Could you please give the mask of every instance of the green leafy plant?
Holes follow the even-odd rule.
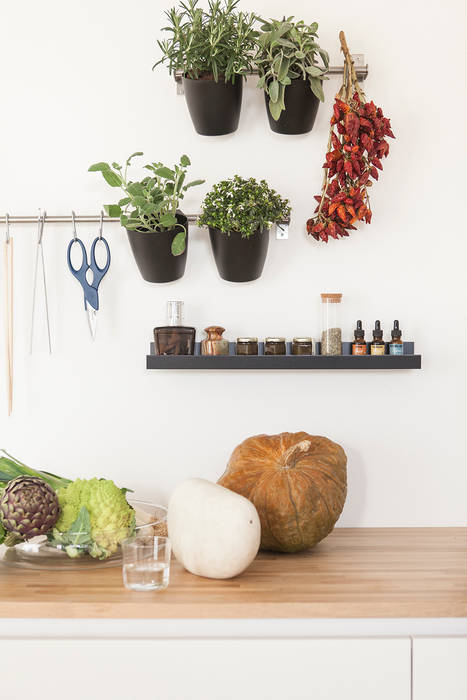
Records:
[[[234,230],[240,232],[243,238],[248,238],[265,227],[270,228],[272,224],[288,219],[291,210],[288,200],[283,198],[270,188],[265,180],[257,181],[253,178],[245,179],[237,175],[230,179],[224,180],[216,184],[204,199],[201,214],[198,220],[198,225],[213,227],[227,234]]]
[[[286,86],[291,84],[292,80],[298,78],[309,81],[311,90],[320,100],[324,101],[322,82],[326,78],[325,73],[329,66],[329,55],[316,43],[318,24],[315,22],[307,26],[302,19],[294,23],[293,16],[280,20],[263,21],[262,32],[258,38],[258,48],[255,59],[260,75],[258,86],[266,91],[269,97],[269,111],[276,121],[285,108],[284,97]],[[317,63],[318,54],[321,58],[324,66],[320,67]]]
[[[207,12],[198,7],[198,0],[181,1],[178,8],[173,7],[165,13],[170,24],[162,29],[171,35],[169,39],[156,42],[164,55],[153,67],[167,62],[170,75],[178,70],[183,71],[184,76],[193,79],[200,78],[230,81],[234,82],[237,75],[243,75],[252,69],[252,56],[256,48],[256,37],[258,33],[254,28],[256,17],[253,13],[248,14],[236,11],[239,0],[209,0]]]
[[[135,152],[127,159],[124,167],[115,162],[110,165],[105,162],[99,162],[89,167],[89,171],[100,171],[108,184],[112,187],[121,189],[125,195],[117,204],[105,205],[104,209],[109,216],[120,217],[121,225],[128,229],[151,233],[157,233],[177,226],[181,229],[174,238],[171,249],[173,255],[179,255],[184,252],[186,245],[186,228],[177,220],[176,215],[179,204],[188,188],[204,183],[204,180],[195,180],[185,184],[187,168],[191,163],[187,155],[182,155],[179,164],[170,169],[158,161],[143,166],[151,173],[140,181],[132,181],[128,179],[127,172],[133,157],[142,156],[143,152]]]

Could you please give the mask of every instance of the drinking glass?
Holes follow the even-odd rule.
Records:
[[[127,539],[122,543],[123,555],[123,581],[126,588],[135,591],[163,590],[168,587],[169,582],[171,547],[170,541],[167,537],[153,536],[137,536]]]

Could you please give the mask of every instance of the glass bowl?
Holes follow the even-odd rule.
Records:
[[[116,533],[109,531],[93,532],[93,539],[94,543],[90,547],[88,533],[80,533],[80,537],[72,545],[55,541],[50,543],[45,536],[37,537],[9,548],[0,545],[0,564],[12,566],[25,569],[72,570],[94,568],[106,568],[120,565],[122,561],[121,545],[117,545],[116,550],[105,558],[99,558],[105,550],[113,549],[112,543],[116,540],[122,541],[133,534],[140,536],[167,536],[167,510],[164,506],[134,499],[128,497],[128,502],[135,510],[136,525],[133,533],[127,527]]]

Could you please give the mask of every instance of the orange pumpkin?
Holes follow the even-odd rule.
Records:
[[[342,447],[326,438],[299,432],[274,435],[260,435],[249,438],[236,447],[229,461],[227,468],[218,483],[246,497],[256,506],[261,522],[261,549],[286,552],[297,552],[311,548],[331,532],[342,511],[346,496],[346,456]]]

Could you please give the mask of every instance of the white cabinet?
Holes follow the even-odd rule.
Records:
[[[410,700],[410,638],[348,639],[217,639],[99,640],[95,639],[65,640],[0,640],[0,696],[6,700],[22,700],[26,697],[48,700],[127,700],[134,697],[150,700],[293,700]]]
[[[413,700],[467,700],[467,637],[422,637],[413,639]]]

